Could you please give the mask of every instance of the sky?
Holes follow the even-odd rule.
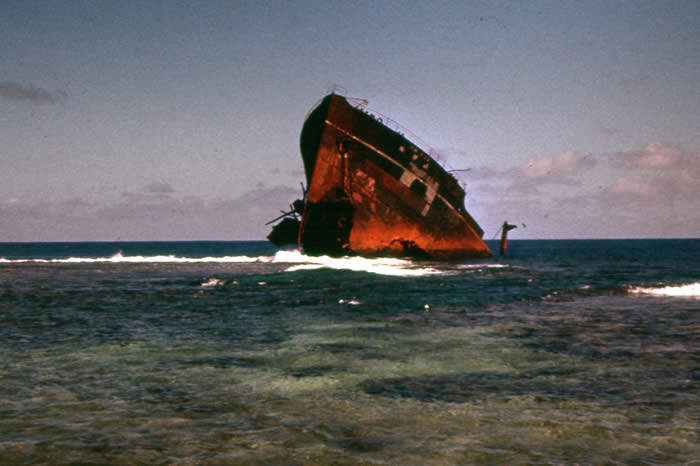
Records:
[[[486,240],[494,237],[504,219],[521,226],[509,235],[515,239],[614,238],[700,238],[700,3],[696,1],[374,1],[61,1],[3,0],[0,4],[0,241],[227,240],[264,239],[270,228],[264,225],[300,195],[304,174],[299,148],[299,132],[308,111],[329,91],[369,100],[369,107],[393,118],[434,147],[466,183],[468,210],[484,229]]]

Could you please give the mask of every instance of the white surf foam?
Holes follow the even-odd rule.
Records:
[[[505,264],[460,264],[456,267],[462,269],[469,269],[490,268],[507,268],[512,267],[512,266]]]
[[[377,258],[371,259],[360,257],[352,257],[332,258],[328,256],[307,256],[298,251],[278,251],[273,260],[274,263],[284,263],[297,264],[285,269],[290,272],[302,270],[312,270],[324,268],[339,270],[361,271],[383,275],[408,277],[413,276],[420,276],[443,273],[433,268],[427,267],[417,267],[412,261],[390,258]]]
[[[203,288],[212,288],[221,285],[225,284],[225,281],[216,278],[212,278],[200,285]]]
[[[273,258],[266,256],[254,257],[240,256],[204,257],[200,258],[180,257],[172,255],[166,255],[144,256],[140,255],[134,256],[125,256],[120,252],[110,257],[101,257],[95,258],[79,257],[75,257],[51,259],[10,259],[0,258],[0,263],[242,263],[265,262],[271,262]]]
[[[628,289],[629,293],[661,296],[684,297],[689,297],[700,298],[700,282],[681,285],[674,285],[651,287],[631,287]]]

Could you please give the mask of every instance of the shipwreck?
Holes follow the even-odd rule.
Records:
[[[308,115],[301,131],[300,146],[306,177],[306,188],[301,199],[294,202],[288,211],[270,223],[277,222],[267,239],[280,246],[287,243],[295,244],[307,254],[385,256],[443,259],[455,259],[491,256],[491,252],[483,240],[483,231],[465,208],[465,191],[453,174],[442,166],[438,155],[416,137],[407,137],[408,132],[390,119],[367,109],[367,101],[331,94],[323,98]]]

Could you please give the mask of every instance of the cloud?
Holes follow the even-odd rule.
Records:
[[[548,208],[542,212],[528,211],[527,223],[531,233],[535,233],[542,237],[581,238],[656,238],[697,237],[697,233],[700,229],[700,213],[692,202],[645,197],[647,186],[643,183],[639,184],[636,179],[612,183],[615,188],[606,189],[598,193],[579,197],[573,196],[559,199],[548,203]]]
[[[486,231],[485,237],[490,239],[506,219],[512,223],[528,225],[513,232],[513,238],[570,238],[697,237],[700,230],[700,153],[665,143],[651,142],[638,150],[586,156],[574,151],[533,158],[525,164],[499,169],[478,167],[464,175],[468,183],[467,208]],[[154,182],[133,193],[124,193],[119,199],[108,204],[100,204],[94,198],[29,202],[15,196],[0,202],[0,241],[99,240],[217,240],[264,239],[271,228],[264,223],[274,218],[301,194],[299,187],[258,187],[235,199],[217,199],[178,195],[168,183]]]
[[[576,152],[568,151],[556,156],[545,156],[533,159],[525,163],[519,167],[516,174],[532,180],[547,184],[574,184],[572,176],[579,170],[590,169],[596,165],[596,161],[591,156],[583,156]]]
[[[210,199],[193,196],[178,198],[168,196],[136,194],[124,196],[117,202],[107,205],[80,199],[30,202],[15,198],[0,203],[0,241],[52,241],[69,240],[73,241],[112,240],[119,238],[123,240],[254,240],[264,239],[271,229],[265,223],[279,215],[279,211],[288,207],[289,203],[299,196],[298,190],[286,187],[274,187],[253,190],[237,199]]]
[[[618,237],[680,237],[696,236],[700,230],[700,214],[697,207],[700,199],[700,152],[689,151],[681,147],[659,142],[650,142],[638,150],[601,155],[582,155],[577,152],[565,152],[556,156],[545,156],[534,158],[518,166],[500,170],[481,168],[470,172],[471,185],[468,191],[467,205],[473,215],[482,222],[487,232],[498,228],[504,219],[529,225],[527,230],[519,230],[516,236],[549,238]]]
[[[679,146],[670,145],[662,142],[651,142],[639,151],[619,152],[612,156],[613,165],[625,169],[625,174],[619,177],[615,183],[608,188],[609,193],[638,197],[646,200],[663,199],[700,200],[700,152],[694,152],[686,150]]]
[[[148,193],[161,194],[172,193],[176,191],[167,183],[155,182],[143,187],[143,191]]]
[[[617,181],[609,187],[609,192],[614,194],[631,195],[648,195],[651,190],[650,184],[646,181],[642,179],[633,177],[622,177],[617,179]]]
[[[628,168],[653,169],[659,169],[672,168],[684,163],[685,155],[680,147],[667,145],[662,142],[653,142],[648,144],[641,151],[625,152],[620,152],[617,155],[623,165]]]
[[[24,101],[37,104],[48,103],[56,103],[67,98],[67,94],[61,90],[49,91],[36,87],[32,85],[26,86],[10,81],[0,82],[0,97],[12,100]]]
[[[542,197],[545,188],[552,187],[580,186],[581,182],[581,177],[599,164],[595,156],[589,155],[584,156],[574,151],[568,151],[555,156],[544,156],[533,158],[518,166],[499,170],[488,167],[481,167],[470,171],[468,177],[477,186],[472,190],[468,189],[468,193],[473,192],[480,197],[489,197],[509,202],[519,202],[525,198],[531,203],[537,198]]]
[[[587,170],[595,167],[598,163],[597,159],[591,155],[584,156],[574,151],[568,151],[555,156],[544,156],[533,158],[517,167],[506,168],[501,170],[488,167],[482,167],[472,170],[469,177],[477,180],[492,179],[497,179],[507,183],[516,190],[524,189],[528,191],[532,190],[533,186],[550,185],[574,185],[578,183],[577,177]]]

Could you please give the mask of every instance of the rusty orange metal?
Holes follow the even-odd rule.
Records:
[[[343,96],[332,94],[325,97],[309,114],[302,129],[300,144],[308,185],[297,241],[306,253],[339,255],[354,254],[369,256],[409,256],[439,259],[456,259],[470,257],[489,257],[491,252],[482,239],[483,231],[467,211],[464,204],[465,192],[456,179],[419,145],[406,138],[403,133],[388,126],[383,118],[369,112],[363,106],[354,106]]]

